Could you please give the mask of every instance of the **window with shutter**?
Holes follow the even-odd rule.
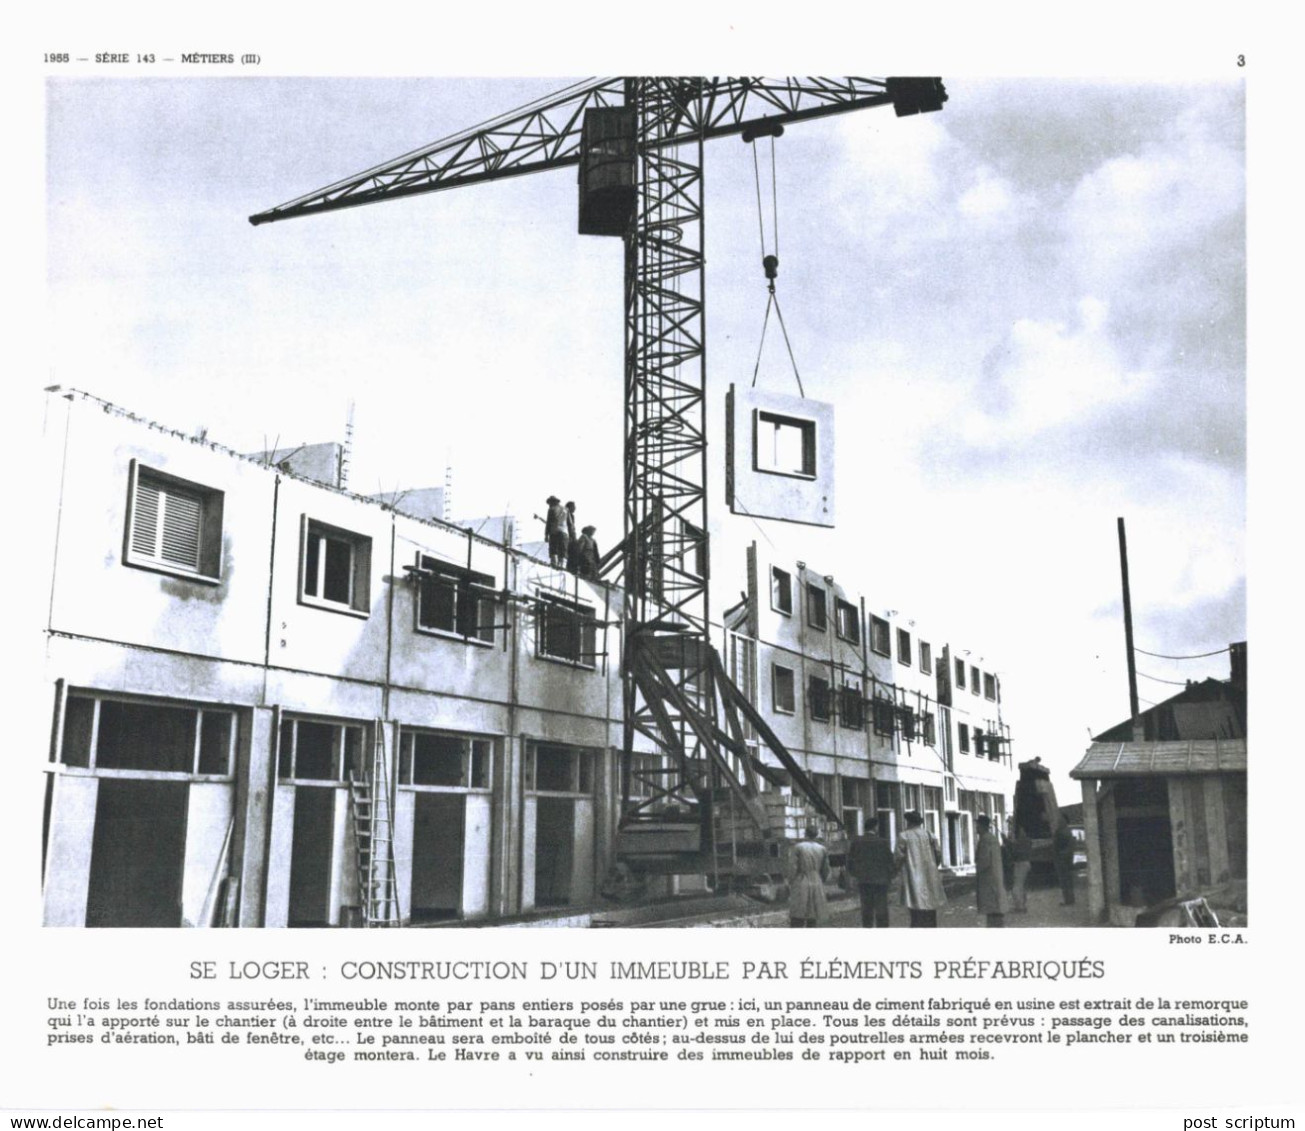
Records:
[[[200,485],[181,480],[133,463],[132,468],[125,561],[127,565],[194,576],[199,580],[216,581],[219,576],[222,508],[222,493]]]

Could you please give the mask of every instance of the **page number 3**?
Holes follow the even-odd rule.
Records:
[[[1246,59],[1244,54],[1238,54],[1236,61],[1236,65],[1239,67],[1244,67],[1246,64]]]

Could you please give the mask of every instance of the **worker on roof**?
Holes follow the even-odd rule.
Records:
[[[577,540],[575,553],[578,573],[580,577],[593,580],[597,580],[599,576],[599,554],[597,545],[593,536],[596,530],[594,525],[586,525],[582,531],[581,537]]]
[[[565,502],[567,538],[567,547],[566,570],[575,573],[579,570],[578,553],[579,544],[576,531],[576,505],[573,500]]]
[[[557,568],[565,568],[567,552],[567,519],[566,512],[557,496],[551,494],[547,499],[548,509],[545,521],[545,534],[549,550],[550,564]]]

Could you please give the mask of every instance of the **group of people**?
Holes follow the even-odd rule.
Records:
[[[888,894],[895,877],[900,877],[902,902],[910,914],[910,927],[937,928],[938,910],[948,902],[942,883],[940,849],[918,810],[906,813],[906,828],[897,839],[896,850],[878,831],[876,818],[867,815],[863,834],[854,839],[848,849],[847,872],[859,890],[862,927],[889,927]],[[1027,883],[1032,857],[1032,842],[1022,833],[1000,840],[987,814],[976,818],[976,898],[978,914],[984,916],[988,927],[1003,927],[1007,912],[1027,912]],[[793,848],[790,869],[790,926],[818,927],[827,916],[824,886],[831,874],[827,850],[819,842],[816,826],[808,826],[805,839]],[[1056,867],[1065,904],[1073,904],[1073,838],[1063,823],[1054,839]]]
[[[1014,831],[1003,841],[999,841],[989,816],[979,816],[976,822],[979,832],[976,849],[977,903],[979,913],[985,916],[988,927],[1003,927],[1005,913],[1027,913],[1027,883],[1032,861],[1032,842],[1023,831]],[[1075,842],[1068,825],[1063,820],[1055,829],[1052,845],[1055,868],[1062,895],[1062,905],[1073,905],[1075,901],[1073,861]]]
[[[551,565],[556,568],[564,568],[584,578],[597,580],[599,573],[599,553],[594,536],[596,526],[584,525],[578,537],[576,533],[575,501],[568,501],[563,505],[557,496],[551,494],[547,499],[548,510],[545,519],[545,532]]]
[[[912,927],[937,927],[937,910],[947,903],[939,870],[941,860],[937,844],[925,828],[922,814],[915,810],[906,814],[906,828],[899,837],[895,852],[888,839],[879,834],[876,817],[867,816],[863,834],[853,840],[848,851],[847,872],[859,889],[862,927],[889,927],[888,892],[895,877],[900,875],[903,905],[909,909]],[[824,886],[831,873],[827,850],[819,843],[816,826],[806,828],[806,839],[793,847],[790,869],[790,926],[815,927],[825,921],[827,910]]]

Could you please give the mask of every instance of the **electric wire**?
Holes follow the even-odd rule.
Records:
[[[1227,646],[1218,650],[1201,654],[1189,655],[1168,655],[1151,652],[1135,647],[1133,651],[1154,658],[1161,658],[1171,660],[1183,660],[1205,658],[1219,655],[1230,651],[1232,646]]]
[[[1188,685],[1188,681],[1175,681],[1159,678],[1137,670],[1136,674],[1142,677],[1159,683],[1184,687]]]

